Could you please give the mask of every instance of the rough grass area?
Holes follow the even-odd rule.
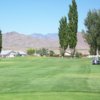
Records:
[[[36,57],[21,57],[23,58],[1,59],[0,62],[0,100],[100,100],[100,65],[93,65],[91,64],[91,60],[87,59],[79,59],[63,58],[65,59],[59,58],[48,58],[42,57],[44,58]]]

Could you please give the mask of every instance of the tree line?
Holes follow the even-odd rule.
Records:
[[[51,56],[51,57],[55,56],[55,52],[53,50],[49,50],[45,48],[37,49],[36,49],[31,48],[27,50],[27,54],[31,56],[37,55],[36,56],[38,55],[41,56]]]

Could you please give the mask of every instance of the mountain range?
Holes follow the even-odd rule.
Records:
[[[51,33],[43,35],[43,34],[36,33],[29,35],[21,34],[17,32],[6,32],[8,33],[4,33],[3,36],[3,49],[6,50],[12,50],[25,51],[29,48],[39,49],[41,48],[45,48],[53,50],[57,49],[55,50],[59,49],[59,41],[58,34],[56,33]],[[89,47],[84,38],[83,39],[83,35],[79,32],[77,35],[78,40],[76,48],[79,49],[89,49]]]
[[[33,48],[37,49],[44,48],[51,49],[58,48],[59,46],[58,35],[56,33],[52,34],[45,34],[47,35],[39,34],[35,33],[30,35],[21,34],[16,32],[7,32],[9,33],[4,33],[3,36],[3,49],[18,50],[25,51],[29,48]]]

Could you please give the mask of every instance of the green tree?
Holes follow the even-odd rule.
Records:
[[[77,42],[77,36],[78,22],[78,16],[77,5],[75,0],[72,0],[72,5],[69,6],[70,9],[69,10],[68,16],[69,20],[68,29],[69,27],[69,46],[71,50],[72,57],[73,57],[75,53],[75,49]]]
[[[0,29],[0,53],[2,49],[2,33]]]
[[[43,48],[38,50],[37,49],[36,53],[42,56],[48,56],[48,49]]]
[[[49,53],[50,56],[54,56],[55,52],[54,54],[54,51],[50,50]]]
[[[27,54],[29,55],[33,55],[35,52],[35,50],[30,48],[30,49],[27,50]]]
[[[90,10],[87,15],[86,19],[85,20],[85,25],[87,29],[86,32],[85,37],[87,41],[87,42],[90,46],[90,54],[92,54],[96,55],[97,49],[100,51],[100,10],[91,10],[93,11]]]
[[[58,37],[59,35],[59,41],[61,50],[63,50],[63,52],[61,54],[63,57],[68,46],[68,38],[67,25],[67,18],[66,17],[62,17],[60,21],[59,20],[60,25],[59,28],[59,32]]]

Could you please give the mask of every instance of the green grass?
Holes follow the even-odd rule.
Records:
[[[65,59],[59,58],[48,58],[42,57],[44,58],[36,57],[25,57],[20,58],[0,59],[0,100],[100,100],[100,65],[92,65],[90,59],[73,59],[63,58]]]

